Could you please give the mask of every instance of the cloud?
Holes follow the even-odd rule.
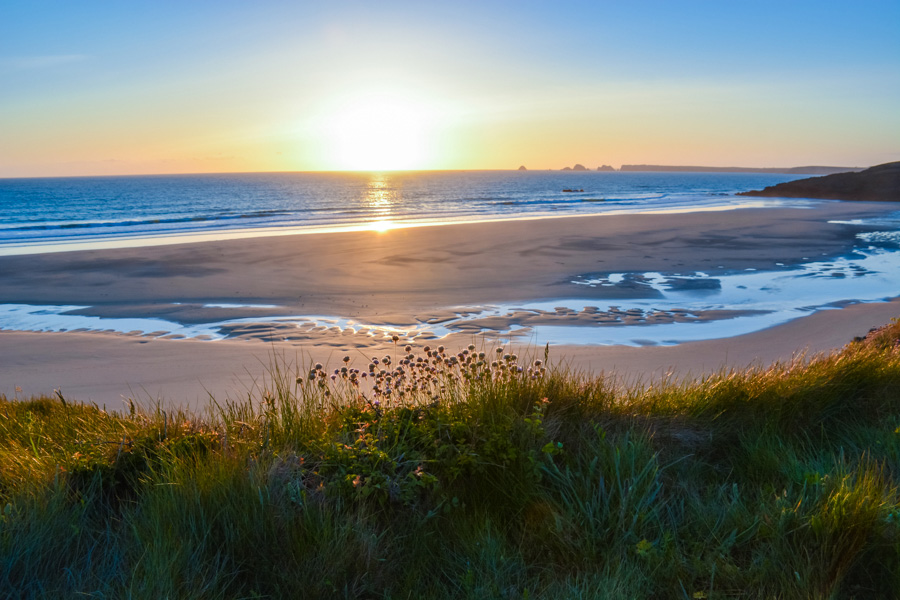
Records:
[[[29,70],[49,68],[80,62],[88,59],[88,55],[78,54],[61,55],[27,56],[0,58],[0,69],[7,70]]]

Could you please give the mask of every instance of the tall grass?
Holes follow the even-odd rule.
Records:
[[[506,352],[407,348],[356,369],[350,360],[335,372],[276,361],[259,397],[222,404],[212,403],[206,415],[131,406],[119,413],[59,398],[0,399],[0,598],[207,598],[889,598],[900,588],[900,325],[896,324],[837,353],[805,362],[716,375],[697,382],[619,389],[607,381],[545,364],[549,357],[521,359]]]

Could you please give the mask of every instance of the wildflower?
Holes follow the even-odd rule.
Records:
[[[351,359],[350,356],[346,356],[342,359],[344,363],[349,363]]]
[[[314,370],[319,371],[320,371],[323,369],[323,365],[320,363],[316,363]]]
[[[410,353],[412,350],[412,346],[410,345],[406,345],[405,347],[405,351],[406,353]]]
[[[499,347],[496,349],[496,353],[499,355],[502,355],[504,350],[504,348],[503,347]]]
[[[397,336],[396,334],[391,337],[392,341],[396,344],[399,340],[400,339],[398,335]]]
[[[470,344],[467,348],[470,352],[474,352],[476,348],[474,344]]]

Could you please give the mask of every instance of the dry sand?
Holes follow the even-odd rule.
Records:
[[[857,228],[826,221],[884,214],[897,208],[880,204],[834,202],[814,208],[746,209],[733,211],[559,218],[397,229],[385,233],[353,232],[297,235],[126,249],[0,257],[0,303],[90,305],[85,314],[110,317],[156,316],[188,324],[259,315],[259,308],[204,309],[206,303],[272,304],[266,314],[335,315],[394,326],[455,316],[453,307],[572,297],[608,299],[618,291],[581,286],[575,291],[572,278],[591,272],[701,271],[715,273],[748,268],[773,269],[776,263],[799,264],[809,257],[838,256],[852,248]],[[243,395],[262,383],[273,352],[290,362],[335,359],[347,352],[361,358],[390,351],[394,346],[366,335],[308,329],[288,342],[263,342],[252,327],[225,341],[172,340],[104,333],[42,333],[0,332],[0,394],[13,395],[17,385],[27,394],[47,393],[60,387],[67,397],[119,406],[122,396],[181,404],[204,403],[208,392],[220,400]],[[786,360],[805,349],[815,352],[836,348],[900,313],[897,302],[859,305],[821,312],[769,330],[727,339],[648,348],[581,346],[554,347],[553,356],[594,372],[614,370],[627,378],[652,379],[672,370],[681,375],[700,375],[717,369]],[[457,334],[442,342],[450,348],[471,342],[472,334]],[[494,338],[476,339],[476,344],[490,343]]]

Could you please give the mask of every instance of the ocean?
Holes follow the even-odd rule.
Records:
[[[101,242],[104,247],[133,244],[138,240],[191,236],[207,239],[232,235],[303,229],[314,230],[455,221],[472,221],[568,215],[690,210],[772,204],[778,201],[736,197],[736,193],[803,177],[782,174],[517,171],[447,171],[382,173],[268,173],[0,179],[0,255],[82,248]]]

